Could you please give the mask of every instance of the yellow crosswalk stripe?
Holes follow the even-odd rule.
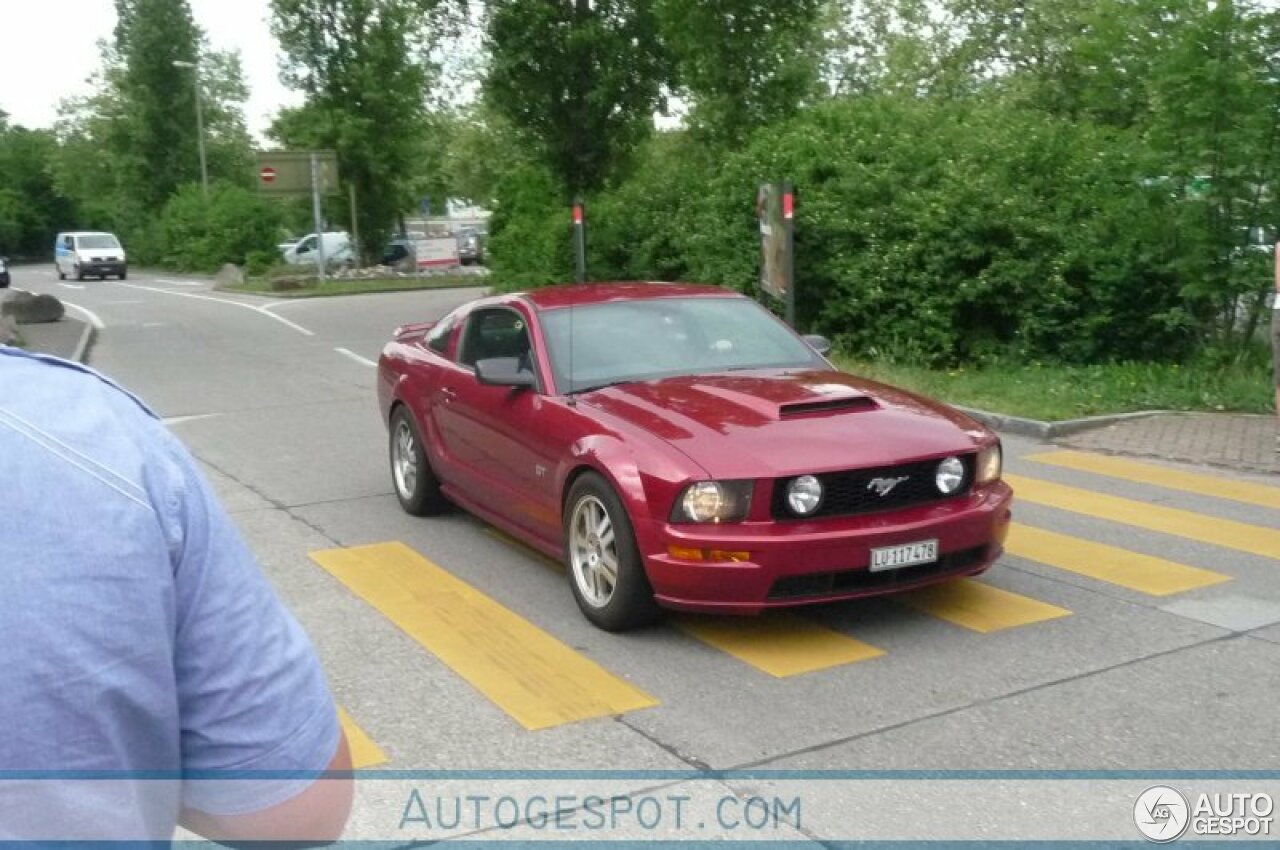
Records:
[[[1171,535],[1271,558],[1280,558],[1280,531],[1164,506],[1153,505],[1065,485],[1007,474],[1004,479],[1013,487],[1017,499]]]
[[[883,650],[794,615],[779,612],[755,617],[711,617],[683,616],[673,619],[674,625],[687,635],[772,676],[782,678],[867,660],[884,655]],[[485,532],[493,538],[559,572],[564,573],[564,565],[494,527]]]
[[[1102,455],[1069,451],[1053,451],[1029,456],[1024,459],[1043,464],[1171,489],[1178,490],[1280,510],[1280,488],[1249,482],[1231,480],[1224,477],[1175,469],[1147,463]]]
[[[352,768],[357,770],[370,768],[386,763],[388,759],[382,750],[352,718],[344,708],[339,707],[339,718],[349,746],[352,764]]]
[[[395,542],[310,553],[312,559],[438,658],[526,729],[537,730],[596,717],[613,715],[657,705],[658,701],[402,544]]]
[[[1229,576],[1112,546],[1015,523],[1011,528],[1005,548],[1009,554],[1154,596],[1165,596],[1230,581]]]
[[[699,641],[725,652],[753,667],[777,678],[783,678],[872,659],[884,655],[884,650],[791,614],[781,613],[771,614],[767,613],[756,617],[704,617],[684,616],[675,621],[677,628]]]
[[[969,579],[959,579],[900,594],[893,598],[913,608],[975,632],[988,633],[1068,616],[1072,611]]]

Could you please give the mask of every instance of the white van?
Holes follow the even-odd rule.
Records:
[[[323,236],[324,257],[327,266],[350,264],[355,260],[349,233],[344,232],[325,232]],[[315,265],[317,261],[317,251],[319,246],[316,234],[312,233],[305,236],[283,251],[284,262],[291,265]]]
[[[74,275],[78,281],[92,275],[104,280],[106,276],[116,276],[122,280],[127,279],[127,256],[115,234],[104,232],[65,232],[58,234],[55,244],[55,263],[60,281]]]

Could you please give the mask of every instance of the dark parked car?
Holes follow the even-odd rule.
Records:
[[[380,260],[381,265],[388,266],[394,266],[413,256],[412,244],[406,239],[393,239],[384,248]]]
[[[464,265],[481,264],[484,259],[484,241],[486,234],[473,228],[466,228],[458,232],[458,249],[460,262]]]
[[[1012,491],[1001,479],[1001,444],[989,429],[941,403],[838,371],[824,358],[821,338],[801,338],[752,300],[720,288],[656,284],[601,284],[557,287],[475,300],[438,321],[399,327],[379,360],[378,400],[389,429],[392,482],[403,509],[418,516],[442,511],[450,500],[551,556],[566,560],[573,595],[586,618],[604,629],[619,630],[643,623],[661,607],[732,613],[894,592],[985,571],[1000,556],[1009,525]]]

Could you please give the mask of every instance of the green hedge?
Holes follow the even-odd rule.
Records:
[[[936,364],[1012,359],[1069,362],[1176,359],[1199,344],[1210,302],[1187,285],[1186,231],[1198,221],[1173,194],[1143,177],[1157,172],[1136,138],[1006,105],[869,98],[826,102],[781,125],[764,128],[744,150],[723,155],[699,146],[682,134],[660,134],[642,151],[628,179],[589,199],[589,261],[593,279],[688,279],[753,291],[759,262],[753,195],[760,181],[790,179],[797,188],[797,283],[800,325],[833,337],[857,356]],[[567,213],[548,177],[531,168],[511,179],[501,192],[489,251],[497,282],[505,287],[524,287],[569,279],[572,268]]]
[[[226,184],[214,184],[206,200],[200,185],[185,185],[167,202],[159,218],[147,233],[135,235],[140,241],[136,253],[147,261],[171,268],[199,271],[215,271],[226,263],[263,265],[279,257],[278,244],[283,222],[283,211],[279,205],[243,188]]]

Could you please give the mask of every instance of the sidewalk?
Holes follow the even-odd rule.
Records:
[[[1276,451],[1280,434],[1280,418],[1273,415],[1188,413],[1184,414],[1162,414],[1124,422],[1059,438],[1056,442],[1073,448],[1207,464],[1256,473],[1280,474],[1280,452]]]

